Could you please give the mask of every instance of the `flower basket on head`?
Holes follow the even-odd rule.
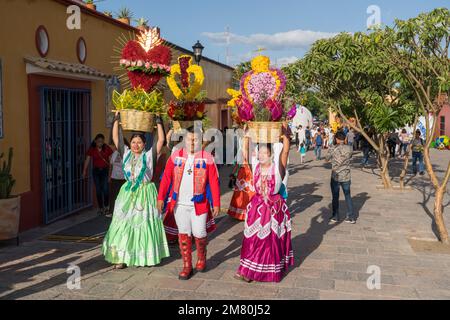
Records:
[[[119,111],[121,115],[121,125],[123,130],[128,131],[152,132],[154,128],[154,115],[163,113],[164,107],[164,101],[162,93],[156,90],[148,93],[142,88],[136,88],[138,89],[126,90],[120,95],[116,90],[113,94],[113,103],[117,111]]]
[[[182,131],[183,129],[187,129],[193,126],[194,126],[194,121],[173,121],[173,130],[176,132]]]
[[[281,70],[274,68],[270,68],[270,59],[265,56],[257,56],[251,61],[252,70],[244,74],[241,80],[240,87],[240,91],[230,89],[227,91],[233,98],[228,102],[228,106],[234,108],[238,119],[248,124],[250,131],[250,135],[256,143],[272,143],[279,142],[281,135],[282,122],[285,119],[291,120],[295,115],[297,107],[285,108],[286,105],[283,100],[283,96],[286,86],[286,78],[284,74]]]
[[[206,91],[201,91],[204,81],[204,75],[202,67],[192,64],[192,57],[185,55],[178,57],[178,63],[170,67],[170,76],[167,77],[167,83],[169,87],[176,99],[171,101],[167,112],[168,116],[172,119],[174,132],[191,127],[198,121],[202,123],[206,121]],[[179,85],[175,78],[179,74]],[[191,81],[191,75],[194,75],[194,79]]]
[[[131,109],[127,110],[120,110],[120,122],[121,126],[124,131],[152,132],[154,127],[154,116],[152,113],[134,110]]]
[[[252,122],[248,122],[249,134],[252,140],[258,143],[268,143],[272,144],[280,141],[280,139],[282,132],[282,122],[258,122],[254,121]]]

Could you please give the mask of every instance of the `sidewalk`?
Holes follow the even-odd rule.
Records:
[[[100,245],[75,243],[46,242],[34,239],[45,231],[51,232],[55,225],[29,233],[21,238],[26,241],[19,247],[0,248],[0,299],[229,299],[450,299],[450,254],[443,254],[415,252],[410,245],[410,238],[435,239],[430,216],[433,206],[429,184],[425,177],[415,177],[410,180],[414,190],[403,192],[378,190],[380,181],[370,167],[362,169],[358,164],[359,155],[355,153],[355,164],[352,173],[352,194],[359,217],[356,226],[343,223],[329,224],[331,196],[329,188],[329,166],[322,161],[312,161],[314,153],[308,152],[306,165],[300,165],[299,155],[293,152],[290,159],[289,206],[293,219],[292,239],[296,264],[280,284],[244,283],[232,278],[238,265],[242,238],[243,224],[226,217],[220,220],[218,229],[210,238],[208,249],[209,272],[195,275],[190,281],[181,281],[177,279],[182,263],[177,248],[171,247],[171,256],[160,265],[152,268],[131,268],[123,270],[114,270],[104,260],[100,251]],[[65,272],[70,263],[78,265],[82,274],[81,290],[68,290],[66,283],[70,275]],[[373,264],[381,269],[381,290],[369,290],[366,283],[369,276],[366,269]],[[432,151],[440,169],[444,171],[450,157],[450,153]],[[94,213],[87,213],[58,223],[61,228],[90,217]],[[227,207],[231,194],[223,182],[223,207]],[[345,201],[341,200],[341,218],[345,213]],[[450,218],[447,207],[445,215],[447,224],[450,229]],[[444,204],[450,200],[447,193]]]

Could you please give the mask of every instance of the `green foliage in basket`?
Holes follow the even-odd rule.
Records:
[[[112,101],[114,105],[117,110],[124,110],[131,109],[148,112],[155,113],[163,113],[165,109],[165,103],[164,98],[162,93],[156,90],[149,93],[141,88],[136,88],[129,90],[125,90],[121,93],[114,91]]]
[[[205,90],[201,90],[203,91],[200,91],[194,99],[194,101],[198,102],[202,102],[206,100],[207,96],[207,91]]]

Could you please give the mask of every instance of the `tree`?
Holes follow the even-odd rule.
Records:
[[[293,100],[297,104],[304,102],[305,98],[306,97],[302,94],[306,91],[300,80],[300,71],[296,63],[292,63],[282,68],[282,70],[286,76],[286,89],[284,95]]]
[[[232,80],[234,89],[238,90],[237,89],[239,88],[241,79],[243,75],[247,72],[251,71],[251,61],[247,61],[241,63],[236,66],[233,72]]]
[[[439,8],[428,13],[424,13],[414,18],[407,20],[396,20],[393,28],[387,27],[376,32],[377,37],[384,42],[384,58],[391,68],[402,74],[405,79],[410,90],[414,92],[416,102],[421,111],[425,115],[427,132],[424,153],[425,165],[435,191],[434,219],[441,241],[446,244],[450,243],[448,234],[443,217],[443,199],[450,176],[450,160],[444,178],[438,179],[431,162],[429,149],[433,140],[438,116],[447,98],[450,87],[450,67],[449,54],[450,32],[450,14],[447,8]],[[431,115],[434,121],[432,126],[427,115]]]
[[[322,120],[326,119],[328,115],[328,110],[326,105],[319,100],[316,96],[317,93],[312,90],[309,90],[301,80],[301,74],[300,65],[298,61],[297,61],[282,68],[282,70],[286,76],[286,88],[285,95],[295,101],[295,103],[303,105],[307,107],[311,112],[315,116]]]
[[[357,33],[353,35],[346,33],[342,33],[332,38],[318,40],[299,63],[302,81],[317,92],[317,98],[337,112],[352,128],[364,136],[378,154],[383,184],[386,189],[392,188],[392,184],[389,172],[389,152],[386,143],[387,135],[393,130],[413,122],[416,111],[414,104],[408,97],[402,86],[402,75],[383,61],[383,55],[378,53],[382,44],[375,33]],[[369,126],[373,128],[376,133],[374,137],[368,135],[364,128]],[[355,118],[355,122],[348,121],[350,117]]]

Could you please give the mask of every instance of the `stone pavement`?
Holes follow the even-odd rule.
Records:
[[[243,224],[226,217],[220,220],[218,230],[211,236],[208,251],[209,271],[202,274],[197,274],[189,281],[179,281],[177,277],[181,264],[180,255],[175,247],[170,248],[172,256],[156,267],[114,270],[104,261],[98,244],[48,242],[35,239],[45,234],[94,217],[94,213],[88,212],[44,228],[34,230],[23,235],[24,243],[19,247],[0,247],[0,299],[179,299],[183,300],[200,299],[429,299],[450,299],[450,255],[414,252],[407,239],[415,238],[435,240],[431,217],[433,203],[427,178],[408,176],[408,183],[414,187],[412,191],[386,191],[376,188],[380,181],[374,166],[362,168],[358,165],[360,155],[355,153],[352,187],[355,208],[360,216],[355,226],[344,223],[330,224],[328,220],[330,216],[329,166],[322,161],[314,161],[311,151],[307,157],[308,163],[300,166],[298,154],[291,154],[291,176],[289,184],[289,205],[293,219],[292,238],[296,263],[281,283],[244,283],[232,278],[239,263]],[[80,290],[69,290],[66,285],[69,275],[66,271],[69,264],[75,264],[80,267],[82,277]],[[381,273],[381,290],[369,290],[367,286],[368,266],[379,266]],[[441,175],[450,157],[450,152],[432,152]],[[228,204],[231,195],[224,182],[224,207]],[[341,217],[345,214],[345,202],[341,199]],[[450,229],[450,215],[446,214],[447,225]],[[445,203],[450,200],[447,193]]]

